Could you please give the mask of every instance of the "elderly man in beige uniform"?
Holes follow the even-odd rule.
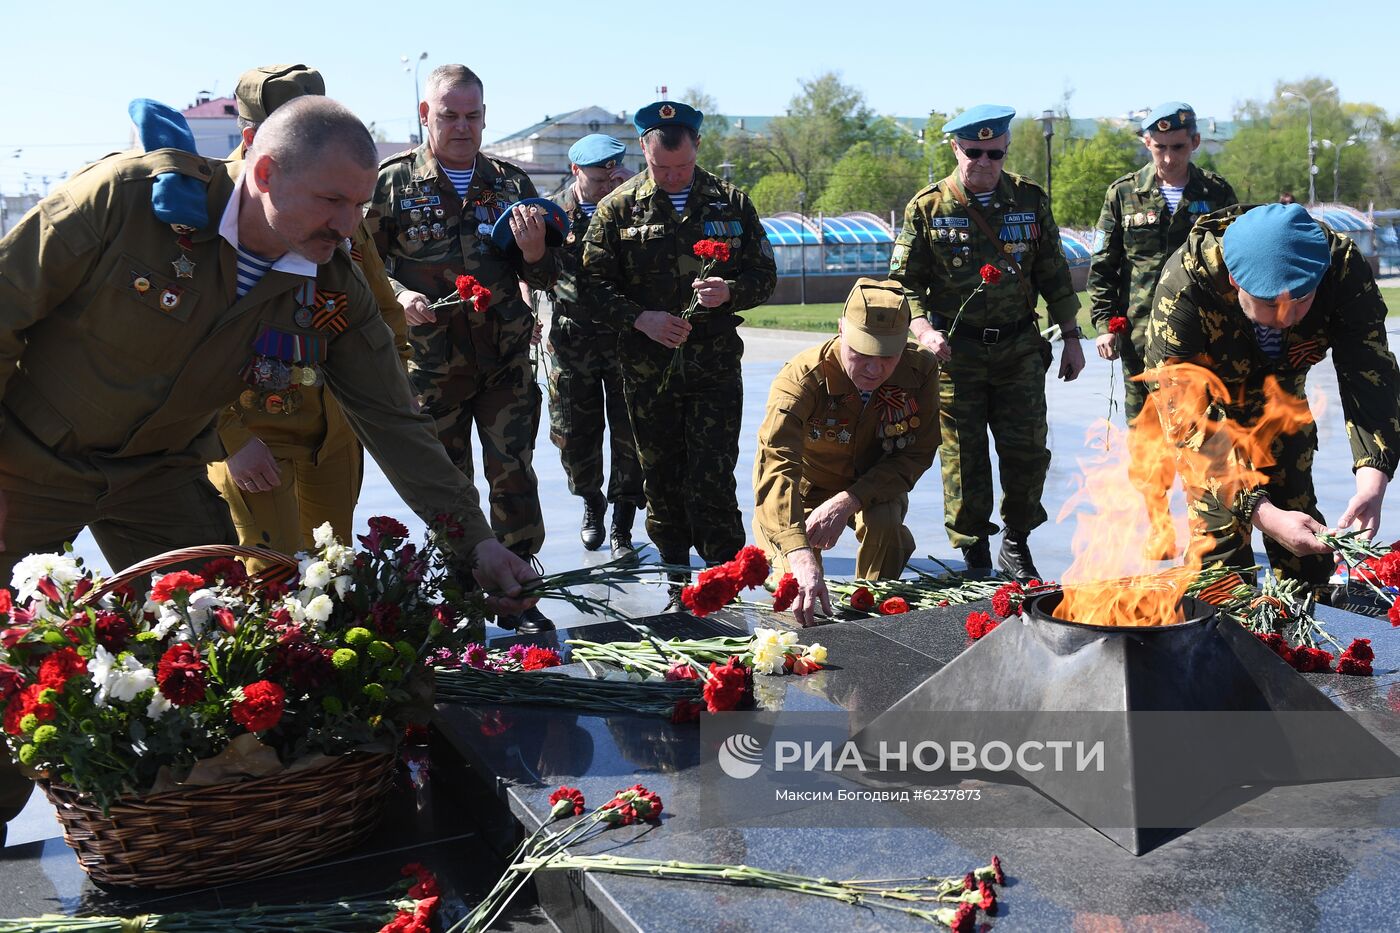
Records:
[[[854,527],[858,543],[856,573],[862,579],[897,578],[914,550],[914,536],[904,524],[909,492],[932,463],[939,444],[938,368],[935,356],[907,340],[911,309],[899,282],[861,278],[848,296],[837,337],[799,354],[784,366],[771,388],[754,467],[755,539],[770,556],[778,573],[790,567],[800,587],[793,609],[801,625],[813,624],[815,609],[831,610],[819,552],[833,547],[848,524]]]

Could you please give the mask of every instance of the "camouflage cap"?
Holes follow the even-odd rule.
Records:
[[[301,64],[261,66],[240,75],[235,94],[238,116],[255,124],[263,123],[275,109],[288,101],[307,94],[325,96],[324,80],[320,72]]]
[[[1167,132],[1180,129],[1186,129],[1194,132],[1196,127],[1196,116],[1192,107],[1188,104],[1178,101],[1162,103],[1150,112],[1141,123],[1141,132]]]
[[[842,332],[847,346],[856,352],[870,356],[890,357],[901,354],[907,342],[911,313],[902,285],[894,280],[879,280],[862,276],[857,280],[844,305]]]

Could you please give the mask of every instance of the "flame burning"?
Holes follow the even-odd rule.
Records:
[[[1172,530],[1166,500],[1178,471],[1192,499],[1204,490],[1228,505],[1238,493],[1266,482],[1264,469],[1274,464],[1273,443],[1280,435],[1294,432],[1314,420],[1307,401],[1284,390],[1272,376],[1265,379],[1262,408],[1250,424],[1227,418],[1226,405],[1238,411],[1244,401],[1219,376],[1197,365],[1181,362],[1145,372],[1139,379],[1158,383],[1130,432],[1099,421],[1089,428],[1090,447],[1102,446],[1095,455],[1078,460],[1083,474],[1076,492],[1068,498],[1056,520],[1062,522],[1077,511],[1072,547],[1075,558],[1063,577],[1064,597],[1054,613],[1059,620],[1099,626],[1154,626],[1184,622],[1179,602],[1186,588],[1202,568],[1202,557],[1212,548],[1212,539],[1196,528],[1181,565],[1161,572],[1143,553],[1150,535]]]

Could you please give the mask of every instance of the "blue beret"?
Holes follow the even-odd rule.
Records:
[[[175,172],[159,174],[153,183],[152,206],[155,214],[161,222],[197,228],[205,227],[208,222],[206,186],[198,179]],[[165,148],[178,149],[192,154],[197,152],[194,137],[183,115],[166,105],[150,99],[135,99],[129,104],[128,112],[135,125],[142,147],[147,151]]]
[[[1327,236],[1302,205],[1273,203],[1253,208],[1232,222],[1224,233],[1222,246],[1226,267],[1240,289],[1257,298],[1271,301],[1286,293],[1292,298],[1300,298],[1315,291],[1330,265],[1330,251]]]
[[[1011,119],[1016,115],[1014,108],[999,105],[983,104],[972,107],[949,120],[941,130],[966,140],[985,140],[994,138],[1008,133]]]
[[[673,125],[681,125],[686,126],[698,132],[703,120],[703,113],[686,104],[673,101],[658,101],[638,110],[634,116],[634,125],[640,135],[660,126]]]
[[[1182,129],[1194,130],[1196,126],[1196,116],[1192,107],[1188,104],[1178,101],[1172,101],[1161,104],[1149,113],[1140,124],[1142,132],[1156,131],[1165,132]]]
[[[596,167],[610,169],[619,164],[625,152],[625,144],[611,136],[603,134],[591,134],[581,138],[569,148],[568,157],[571,164],[587,167]]]
[[[546,242],[548,246],[561,246],[570,227],[567,215],[556,203],[543,198],[524,198],[518,204],[522,206],[537,206],[543,210],[546,224]],[[515,246],[514,235],[509,223],[511,210],[507,210],[494,224],[490,236],[493,244],[504,252]]]

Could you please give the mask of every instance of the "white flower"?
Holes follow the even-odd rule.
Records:
[[[146,712],[147,717],[154,720],[158,720],[173,708],[173,703],[169,700],[157,689],[154,693],[148,705]]]
[[[313,539],[315,546],[319,549],[324,549],[333,544],[338,543],[330,522],[325,522],[313,530]]]
[[[94,701],[98,707],[106,707],[108,697],[124,702],[130,702],[140,693],[155,686],[155,675],[150,669],[146,668],[131,654],[126,654],[119,659],[98,644],[89,665],[89,672],[97,691]]]
[[[213,611],[226,605],[226,601],[217,596],[213,590],[207,589],[199,589],[190,594],[189,601],[189,618],[191,630],[197,635],[202,634],[207,627]]]
[[[779,630],[760,627],[754,628],[754,650],[777,642],[779,634]]]
[[[157,620],[151,629],[159,639],[164,639],[178,625],[183,625],[185,619],[172,604],[159,606]]]
[[[324,623],[329,619],[334,607],[332,600],[327,594],[317,596],[304,606],[303,613],[306,620],[317,623]]]
[[[332,585],[338,598],[344,599],[351,590],[353,583],[353,578],[348,575],[341,575],[334,578]]]
[[[317,560],[309,565],[302,573],[302,585],[307,588],[322,589],[326,587],[330,581],[333,573],[331,566],[325,560]]]
[[[753,663],[755,670],[768,674],[773,674],[782,669],[784,664],[784,651],[775,641],[764,644],[757,645],[754,650]]]
[[[332,566],[337,573],[343,573],[353,565],[355,555],[353,549],[334,542],[323,551],[323,559]]]
[[[796,632],[790,631],[782,631],[777,638],[778,645],[784,648],[788,648],[796,645],[798,636]]]
[[[20,560],[14,567],[10,586],[15,592],[17,601],[24,604],[39,594],[36,585],[45,575],[61,588],[76,583],[81,576],[81,572],[75,559],[65,554],[50,553],[46,554],[32,554]]]
[[[824,664],[828,656],[828,649],[819,643],[814,643],[807,647],[805,656],[812,661],[819,664]]]

